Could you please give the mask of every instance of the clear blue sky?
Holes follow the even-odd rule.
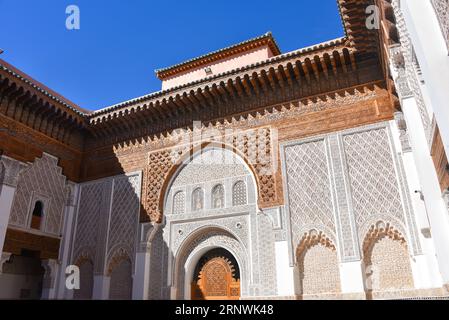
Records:
[[[224,0],[220,1],[202,0],[174,1],[126,0],[38,0],[0,0],[0,48],[6,51],[0,57],[84,108],[93,110],[160,90],[160,83],[153,70],[174,64],[271,31],[276,39],[282,51],[286,52],[342,36],[343,30],[337,8],[336,0],[262,0]],[[68,31],[65,26],[66,6],[76,4],[80,8],[81,20],[80,30]]]

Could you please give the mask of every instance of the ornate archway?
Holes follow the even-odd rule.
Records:
[[[388,222],[379,221],[375,224],[373,224],[367,233],[363,245],[363,260],[365,272],[365,290],[367,299],[376,299],[378,292],[398,292],[414,288],[414,283],[408,249],[406,240],[402,233]]]
[[[237,262],[230,252],[221,248],[217,248],[209,251],[201,257],[195,269],[193,281],[191,287],[191,296],[192,300],[236,300],[240,298],[240,272]]]
[[[225,262],[232,261],[230,269],[239,272],[234,274],[233,278],[239,281],[239,297],[247,295],[248,290],[249,270],[247,254],[245,248],[237,238],[226,230],[220,228],[216,227],[205,227],[193,232],[191,236],[187,239],[176,253],[174,259],[172,274],[173,285],[176,290],[176,294],[175,299],[192,299],[192,283],[199,280],[199,274],[203,265],[201,261],[208,261],[207,257],[209,252],[215,252],[212,250],[221,250],[228,253],[220,257],[226,256]]]
[[[266,208],[281,204],[283,199],[280,196],[280,187],[277,183],[276,169],[277,163],[276,154],[276,147],[272,142],[273,137],[276,133],[269,127],[263,127],[256,130],[248,130],[227,136],[223,135],[221,142],[215,142],[207,140],[193,145],[189,144],[153,152],[148,154],[148,164],[144,176],[143,193],[145,198],[143,207],[145,216],[141,217],[155,222],[161,222],[163,216],[165,197],[170,186],[171,180],[182,166],[191,159],[195,157],[195,153],[201,152],[209,148],[213,147],[225,149],[231,151],[243,160],[250,170],[254,177],[258,195],[258,203],[261,208]]]
[[[325,294],[334,295],[341,292],[341,288],[337,252],[334,243],[322,232],[314,229],[304,234],[296,250],[297,264],[300,278],[299,284],[300,286],[299,291],[302,297],[310,295],[323,295]]]

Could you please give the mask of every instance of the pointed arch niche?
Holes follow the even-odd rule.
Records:
[[[252,170],[247,164],[244,159],[232,150],[215,146],[211,146],[200,150],[181,165],[173,175],[168,184],[167,190],[164,199],[164,207],[163,211],[168,215],[174,214],[210,212],[218,210],[223,211],[244,205],[253,205],[257,204],[257,189],[256,180]],[[235,202],[235,185],[239,185],[239,199],[238,203]]]

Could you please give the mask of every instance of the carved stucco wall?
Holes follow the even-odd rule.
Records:
[[[319,294],[334,294],[340,292],[340,280],[337,254],[335,250],[320,244],[316,244],[304,252],[303,256],[300,257],[298,261],[300,275],[302,276],[301,281],[301,293],[304,295]]]
[[[153,240],[157,247],[168,252],[161,255],[167,258],[168,272],[171,276],[168,285],[176,286],[179,297],[183,297],[184,291],[184,279],[178,279],[179,263],[185,263],[191,254],[197,250],[203,245],[213,245],[226,248],[227,243],[236,250],[241,257],[235,257],[244,265],[241,270],[243,278],[246,282],[242,285],[242,295],[267,296],[274,295],[276,291],[276,278],[274,246],[275,238],[272,221],[269,216],[257,213],[257,192],[252,173],[240,157],[231,151],[218,148],[205,149],[175,174],[169,188],[164,208],[166,223],[164,227],[164,239],[165,245],[161,245],[157,239]],[[222,185],[224,193],[224,206],[214,209],[212,201],[214,188],[218,185]],[[203,196],[204,208],[199,210],[192,210],[191,205],[193,192],[199,188],[204,191]],[[220,238],[223,242],[215,242],[210,239],[216,232],[229,234]],[[198,241],[191,238],[198,233],[202,233],[201,239],[209,239]],[[166,290],[157,289],[155,295]],[[178,203],[183,198],[185,205]],[[161,256],[160,251],[155,249],[157,254]],[[181,193],[186,196],[178,197]]]
[[[258,182],[258,201],[260,206],[267,207],[278,205],[280,201],[278,187],[276,186],[275,175],[277,165],[276,156],[276,146],[274,142],[276,133],[269,127],[258,128],[258,129],[229,134],[223,130],[216,129],[217,135],[213,139],[209,139],[203,135],[212,128],[204,128],[192,131],[182,133],[182,140],[194,141],[194,136],[201,136],[200,142],[195,142],[184,144],[181,143],[172,148],[154,152],[148,153],[148,165],[145,171],[144,191],[145,195],[145,201],[144,208],[151,221],[160,222],[162,219],[164,201],[164,197],[167,192],[166,187],[185,159],[190,157],[195,149],[217,140],[231,150],[236,150],[242,155],[253,171]],[[225,166],[217,172],[227,169],[233,170],[232,168]],[[192,176],[191,179],[197,179]]]
[[[141,172],[89,182],[81,185],[73,245],[72,260],[75,264],[87,259],[94,263],[94,270],[96,274],[104,274],[111,275],[115,266],[119,265],[124,260],[128,259],[134,265],[137,236],[140,201]]]
[[[140,206],[140,192],[141,178],[139,174],[118,177],[114,179],[111,214],[108,236],[107,257],[107,272],[111,273],[114,266],[127,257],[130,261],[134,261],[138,223],[138,217]]]
[[[240,158],[230,151],[217,148],[205,149],[187,164],[180,168],[174,178],[168,191],[164,212],[168,215],[179,213],[191,214],[193,213],[200,214],[205,211],[211,213],[220,212],[220,209],[242,205],[252,205],[256,204],[255,185],[253,181],[251,172]],[[224,187],[224,205],[220,208],[213,208],[212,202],[213,190],[218,184]],[[202,198],[203,208],[199,210],[193,210],[193,195],[196,190],[202,190]],[[235,186],[240,184],[244,185],[236,194]],[[232,202],[237,196],[241,202],[235,204]],[[184,203],[180,202],[184,199]]]
[[[110,290],[109,295],[109,299],[114,300],[131,300],[132,296],[132,265],[130,260],[124,259],[115,267],[111,273]]]
[[[363,259],[366,276],[366,282],[369,292],[393,291],[414,288],[413,278],[408,249],[406,241],[402,234],[390,224],[380,221],[372,225],[366,236],[363,247],[364,255]]]
[[[340,261],[361,260],[362,254],[360,246],[371,224],[381,220],[394,223],[407,237],[407,241],[415,254],[419,254],[421,249],[417,234],[417,229],[410,202],[409,193],[401,165],[396,155],[392,141],[388,123],[380,123],[284,144],[282,148],[283,166],[288,219],[290,224],[291,256],[291,264],[297,260],[295,249],[300,245],[305,234],[311,230],[316,233],[324,232],[336,246]]]
[[[59,236],[60,235],[63,218],[64,207],[68,196],[68,187],[66,182],[66,178],[62,173],[62,168],[58,167],[58,159],[48,154],[43,153],[42,157],[38,158],[21,171],[18,177],[17,186],[9,222],[10,225],[25,228],[30,228],[31,217],[35,202],[40,200],[44,205],[44,224],[40,231]]]
[[[288,188],[288,203],[290,210],[290,219],[293,243],[298,244],[302,235],[311,229],[317,228],[326,232],[335,242],[335,226],[333,214],[332,194],[330,185],[329,160],[327,156],[325,140],[320,138],[319,140],[296,144],[286,147],[285,152],[286,176]]]
[[[88,260],[84,260],[79,264],[80,270],[80,289],[74,291],[74,299],[79,300],[87,300],[92,299],[93,287],[94,274],[93,273],[93,266],[92,262]]]

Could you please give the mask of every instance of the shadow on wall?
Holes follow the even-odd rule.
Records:
[[[81,300],[100,299],[128,300],[133,299],[163,299],[169,297],[163,292],[165,260],[168,251],[162,238],[162,228],[155,228],[156,224],[150,220],[143,207],[144,177],[145,161],[138,162],[138,166],[122,166],[122,162],[136,155],[132,153],[127,156],[116,156],[115,146],[87,152],[82,172],[82,182],[79,189],[78,202],[74,223],[70,259],[70,263],[78,266],[80,270],[80,289],[66,292],[64,298]]]

